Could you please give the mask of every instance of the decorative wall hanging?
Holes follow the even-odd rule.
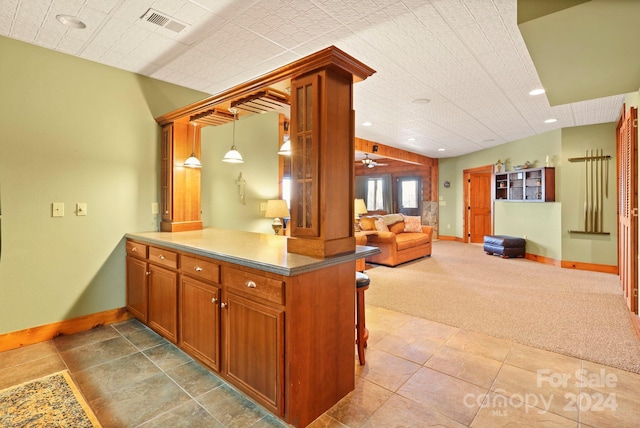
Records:
[[[584,157],[572,158],[567,159],[571,162],[585,162],[584,176],[585,189],[583,215],[584,219],[584,230],[570,230],[569,233],[583,233],[608,235],[611,233],[603,231],[604,198],[608,198],[608,189],[609,185],[608,181],[609,169],[608,162],[611,157],[608,155],[604,155],[603,149],[591,149],[586,149]]]
[[[246,205],[245,193],[246,181],[243,179],[242,172],[240,172],[238,178],[236,182],[239,188],[239,192],[240,200],[241,204]]]

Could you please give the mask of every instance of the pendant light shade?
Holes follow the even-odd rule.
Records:
[[[236,148],[235,143],[235,128],[237,112],[237,109],[231,107],[230,112],[234,115],[233,124],[233,132],[232,145],[229,151],[225,155],[222,162],[233,163],[243,163],[243,159],[241,155]]]
[[[194,129],[193,138],[192,151],[191,155],[186,159],[183,165],[184,167],[195,168],[201,168],[201,163],[195,154],[195,143],[197,131],[197,123],[193,121]]]
[[[288,137],[289,136],[285,136],[285,140],[278,152],[279,155],[290,156],[291,156],[291,143]]]
[[[279,155],[287,156],[291,156],[291,145],[290,138],[288,134],[284,134],[284,141],[280,148],[278,152]],[[283,125],[285,133],[288,133],[289,126],[289,122],[285,121]]]

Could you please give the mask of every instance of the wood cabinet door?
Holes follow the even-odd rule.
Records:
[[[148,325],[173,343],[177,343],[177,316],[178,284],[178,273],[161,267],[149,264],[148,297]]]
[[[147,262],[127,255],[126,260],[127,289],[126,287],[126,305],[131,314],[145,324],[147,321]]]
[[[284,311],[278,308],[261,304],[228,292],[225,313],[225,375],[237,385],[250,394],[268,409],[279,415],[283,414],[282,402],[284,371]]]
[[[219,371],[220,329],[220,288],[186,277],[182,276],[180,284],[180,346],[202,361],[214,370]]]

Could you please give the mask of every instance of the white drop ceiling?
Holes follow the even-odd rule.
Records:
[[[554,106],[550,106],[546,95],[531,97],[528,91],[543,86],[516,23],[516,0],[106,0],[2,0],[0,7],[0,35],[8,37],[204,92],[213,95],[331,45],[336,46],[377,71],[373,76],[353,86],[357,137],[436,158],[457,156],[560,128],[617,121],[625,94]],[[140,19],[151,8],[188,27],[178,33]],[[59,14],[76,16],[87,25],[82,30],[65,27],[54,18]],[[426,98],[431,101],[425,104],[413,101]],[[557,122],[550,124],[544,122],[555,117]],[[361,126],[364,121],[372,122],[372,126]]]

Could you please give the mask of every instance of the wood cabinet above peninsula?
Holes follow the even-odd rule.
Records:
[[[150,307],[144,299],[151,299],[150,282],[134,261],[140,261],[151,266],[159,264],[159,255],[176,254],[175,264],[163,267],[177,275],[180,288],[153,304],[164,305],[172,320],[178,319],[178,338],[171,338],[185,351],[291,425],[306,426],[355,388],[355,314],[355,260],[380,252],[377,248],[360,246],[351,254],[319,259],[287,252],[287,237],[237,231],[206,228],[202,230],[169,233],[165,232],[127,233],[127,256],[128,306],[134,306],[133,314],[161,334],[166,335],[166,329],[150,323]]]

